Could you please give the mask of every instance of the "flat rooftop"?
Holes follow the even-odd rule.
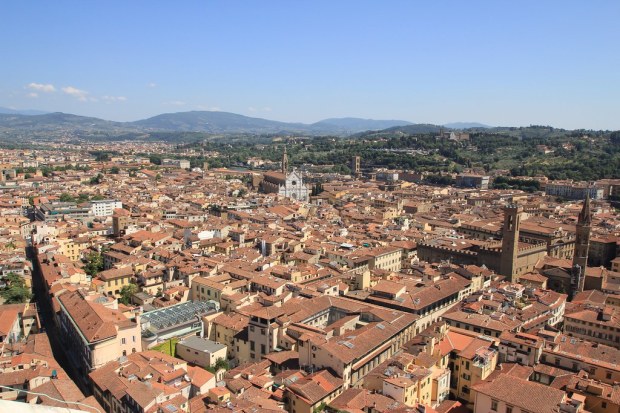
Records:
[[[213,353],[222,349],[226,349],[226,345],[196,336],[190,336],[178,342],[177,345],[185,346],[194,350],[199,351]]]

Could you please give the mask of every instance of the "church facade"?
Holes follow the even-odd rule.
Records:
[[[304,184],[301,172],[294,170],[289,173],[288,170],[288,160],[285,148],[283,155],[282,162],[282,167],[280,172],[268,172],[264,174],[263,180],[260,185],[263,192],[268,193],[273,193],[303,202],[308,202],[310,195],[310,189]]]

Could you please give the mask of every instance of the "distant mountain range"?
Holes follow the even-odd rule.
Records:
[[[252,133],[250,134],[295,132],[300,133],[308,132],[308,126],[300,123],[290,123],[275,121],[259,118],[255,118],[227,112],[211,111],[192,111],[188,112],[170,113],[158,115],[147,119],[127,123],[130,125],[152,131],[198,132],[203,132],[219,134],[222,133]]]
[[[474,122],[454,122],[452,123],[448,123],[443,125],[444,127],[452,129],[461,129],[482,128],[487,129],[493,127],[491,126],[480,123]]]
[[[7,114],[0,114],[0,129],[17,129],[29,131],[56,131],[60,130],[87,131],[102,131],[111,132],[136,130],[120,122],[113,122],[91,117],[87,117],[62,113],[48,113],[39,115]]]
[[[0,114],[10,114],[31,115],[39,115],[48,113],[48,112],[37,110],[17,110],[9,108],[1,107],[0,108]]]
[[[326,119],[312,124],[282,122],[245,116],[228,112],[212,111],[196,111],[162,114],[146,119],[130,122],[115,122],[95,118],[62,113],[45,113],[38,111],[22,111],[0,108],[0,129],[15,129],[35,131],[97,131],[105,133],[192,132],[200,132],[212,134],[291,134],[347,136],[367,131],[398,129],[406,133],[423,133],[438,132],[442,127],[437,125],[417,124],[401,120],[379,120],[355,118],[351,117]],[[460,123],[444,125],[451,128],[488,127],[478,123]]]
[[[398,126],[412,125],[411,122],[399,120],[376,120],[347,117],[345,118],[329,118],[309,125],[313,131],[319,132],[338,131],[345,134],[349,134],[363,131],[374,130],[381,130]]]
[[[410,122],[399,120],[378,120],[354,118],[335,118],[323,120],[312,124],[282,122],[245,116],[228,112],[210,111],[197,111],[161,114],[147,119],[131,122],[118,122],[108,121],[97,118],[61,113],[52,113],[29,115],[16,111],[0,111],[0,128],[16,128],[32,130],[54,130],[65,129],[140,132],[201,132],[213,134],[289,134],[293,133],[315,135],[348,135],[369,130],[379,130],[396,126],[412,125]]]
[[[439,133],[443,129],[447,129],[444,127],[439,125],[427,124],[409,124],[411,125],[397,126],[387,128],[378,132],[383,133],[392,133],[399,132],[403,134],[418,134],[435,133]],[[372,133],[371,131],[367,133]]]
[[[228,112],[212,111],[192,111],[190,112],[170,113],[155,116],[147,119],[131,122],[131,124],[152,131],[160,131],[224,133],[253,133],[258,134],[273,133],[277,134],[294,133],[317,135],[324,134],[346,135],[369,130],[379,130],[395,126],[410,125],[410,122],[399,120],[378,120],[355,118],[336,118],[326,119],[312,124],[294,123],[283,122],[245,116]]]

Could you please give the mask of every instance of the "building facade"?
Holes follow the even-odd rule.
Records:
[[[287,158],[286,148],[283,153],[281,172],[268,172],[264,174],[263,180],[260,185],[262,191],[266,193],[274,193],[284,197],[291,198],[303,202],[309,202],[310,190],[304,182],[301,172],[294,170],[292,172],[288,172],[288,156]]]
[[[113,305],[109,305],[107,299],[99,300],[95,298],[91,300],[87,293],[80,290],[72,292],[67,292],[59,296],[58,301],[60,308],[58,318],[62,339],[71,362],[85,380],[88,373],[122,356],[141,351],[140,330],[140,317],[137,313],[133,319],[128,318]]]
[[[104,200],[97,200],[91,201],[91,207],[93,215],[97,217],[102,217],[109,216],[113,215],[114,209],[122,209],[122,202],[115,200],[109,199]]]

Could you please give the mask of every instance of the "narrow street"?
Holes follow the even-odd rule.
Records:
[[[82,380],[78,375],[77,371],[71,363],[65,351],[59,330],[55,324],[51,304],[46,298],[44,283],[40,270],[33,259],[33,274],[32,278],[34,295],[42,328],[47,334],[49,338],[53,354],[56,360],[69,376],[72,380],[78,386],[85,396],[91,395],[91,390],[84,385]],[[33,258],[33,252],[29,250],[29,257]]]

